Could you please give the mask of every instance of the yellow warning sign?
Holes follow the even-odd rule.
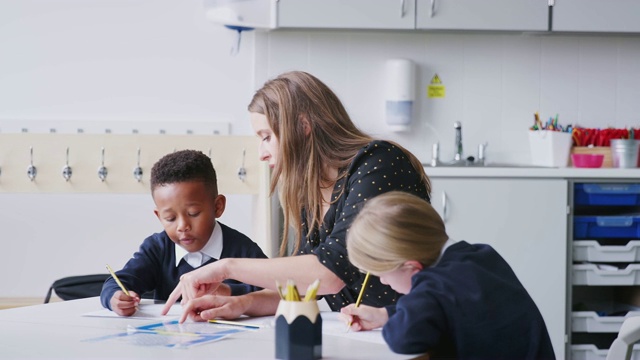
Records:
[[[427,88],[427,94],[428,98],[444,98],[446,93],[446,89],[437,73],[432,78],[430,83]]]

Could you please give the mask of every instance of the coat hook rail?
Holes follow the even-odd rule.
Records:
[[[2,180],[0,184],[0,193],[40,192],[133,193],[148,193],[150,169],[159,158],[176,150],[187,149],[199,150],[211,157],[218,175],[218,187],[222,194],[267,194],[268,184],[264,185],[265,179],[261,174],[269,168],[258,160],[258,141],[252,136],[177,135],[165,134],[102,134],[78,133],[0,133],[0,158],[2,162]],[[100,156],[98,165],[96,156]],[[27,167],[25,179],[25,163]]]

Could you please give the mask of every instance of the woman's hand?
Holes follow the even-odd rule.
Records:
[[[119,290],[114,293],[114,294],[110,300],[110,304],[112,311],[121,316],[131,316],[137,311],[137,307],[140,302],[140,296],[136,292],[130,291],[129,292],[130,295],[126,295],[123,291]]]
[[[181,304],[186,304],[191,300],[209,294],[214,294],[223,280],[225,280],[224,269],[225,260],[223,259],[204,266],[181,276],[180,281],[176,287],[169,296],[165,305],[162,310],[162,314],[166,315],[174,303],[182,296]]]
[[[234,319],[238,318],[246,312],[250,304],[249,298],[245,296],[235,296],[205,295],[204,296],[193,299],[183,305],[183,312],[180,319],[180,323],[183,323],[188,317],[194,321],[206,321],[217,318],[228,319]]]
[[[347,324],[351,321],[351,328],[353,331],[370,330],[381,327],[388,321],[388,314],[385,308],[378,308],[365,305],[355,306],[355,304],[351,304],[341,309],[341,317]]]

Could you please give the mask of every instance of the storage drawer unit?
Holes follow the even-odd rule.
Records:
[[[632,240],[623,245],[601,245],[598,241],[592,240],[573,241],[573,261],[598,262],[623,262],[627,263],[634,262],[640,262],[640,240]]]
[[[599,239],[606,238],[610,239],[615,238],[640,238],[640,215],[635,214],[631,215],[609,216],[574,216],[574,239]]]
[[[625,319],[631,317],[640,316],[640,312],[636,311],[629,311],[623,316],[601,316],[594,311],[574,311],[572,314],[572,331],[577,332],[602,333],[615,333],[619,332],[621,326]]]
[[[570,218],[572,227],[571,252],[572,252],[569,321],[570,336],[567,355],[572,359],[606,359],[608,349],[626,318],[640,316],[640,295],[634,295],[640,284],[640,183],[628,181],[616,183],[573,183],[573,200]],[[640,344],[634,348],[632,358],[640,360]]]
[[[574,191],[574,205],[593,205],[616,206],[627,206],[640,205],[640,184],[580,184],[575,184]]]
[[[590,344],[579,344],[571,346],[571,358],[574,360],[605,360],[609,349],[600,349],[594,345]],[[640,360],[640,345],[634,345],[631,360]]]
[[[620,268],[613,270],[599,268],[599,264],[573,264],[573,285],[606,286],[623,286],[640,285],[640,264],[630,264],[624,268]]]

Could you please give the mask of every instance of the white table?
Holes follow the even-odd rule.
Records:
[[[99,297],[9,309],[0,311],[0,359],[85,359],[89,358],[118,359],[227,359],[232,358],[255,359],[272,359],[275,355],[275,330],[268,327],[253,331],[245,331],[215,342],[182,349],[136,345],[124,342],[116,343],[107,341],[87,342],[83,340],[125,332],[128,326],[137,326],[159,322],[155,320],[136,320],[122,317],[114,318],[81,316],[100,309]],[[405,359],[409,357],[392,353],[385,344],[368,341],[361,341],[349,336],[330,335],[324,334],[322,351],[324,359]]]

